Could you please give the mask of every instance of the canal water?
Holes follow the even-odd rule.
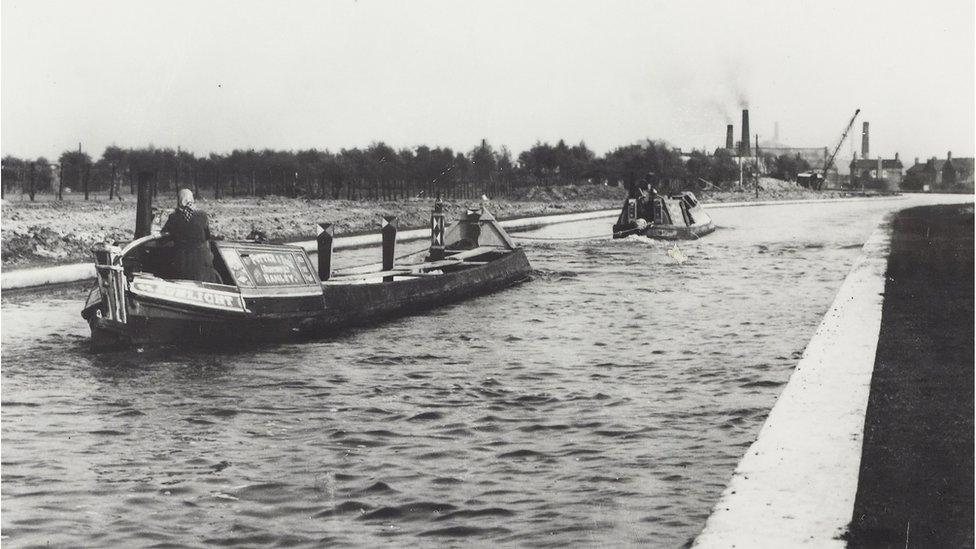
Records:
[[[609,233],[610,219],[553,226],[520,235],[535,271],[532,281],[502,292],[316,342],[206,353],[169,348],[93,356],[87,348],[88,328],[79,316],[83,291],[29,299],[5,297],[2,309],[2,540],[5,545],[131,546],[512,545],[526,546],[621,545],[681,546],[693,539],[761,425],[864,242],[885,213],[910,204],[905,199],[712,210],[718,231],[702,240],[672,245],[642,238],[561,240]],[[336,268],[378,257],[377,249],[337,253]]]

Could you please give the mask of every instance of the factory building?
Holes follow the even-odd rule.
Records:
[[[850,164],[851,187],[868,189],[894,191],[899,190],[904,174],[904,167],[897,152],[893,159],[886,159],[879,156],[875,158],[870,158],[870,145],[869,122],[863,122],[862,135],[861,158],[857,157],[856,152]]]

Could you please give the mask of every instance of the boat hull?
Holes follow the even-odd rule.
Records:
[[[650,194],[642,192],[638,195],[627,199],[613,228],[613,238],[623,238],[633,235],[645,236],[649,238],[669,240],[692,240],[700,238],[714,231],[716,227],[692,192],[684,192],[679,195],[665,196],[656,194],[652,190]]]
[[[710,222],[698,225],[684,226],[650,226],[637,233],[650,238],[669,240],[692,240],[700,238],[714,231],[715,229],[714,223]]]
[[[515,249],[485,264],[437,275],[374,283],[344,284],[323,283],[320,305],[310,307],[308,297],[289,305],[286,298],[279,298],[271,311],[258,313],[207,310],[203,308],[151,299],[126,291],[127,321],[122,323],[105,318],[99,313],[101,303],[92,303],[83,314],[91,326],[93,347],[100,350],[134,345],[138,346],[174,343],[213,346],[326,337],[337,334],[347,327],[360,326],[442,305],[498,290],[526,280],[532,270],[522,249]]]

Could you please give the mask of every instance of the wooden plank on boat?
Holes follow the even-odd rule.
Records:
[[[445,261],[452,260],[463,260],[469,257],[475,257],[490,252],[500,249],[492,246],[491,246],[481,246],[472,249],[450,254],[444,259]]]
[[[329,279],[333,281],[353,280],[376,277],[402,275],[406,275],[411,273],[413,269],[405,268],[398,268],[390,270],[372,271],[368,272],[343,275],[334,275]]]
[[[426,271],[448,266],[456,265],[462,263],[468,265],[482,265],[487,262],[478,262],[466,261],[465,259],[469,257],[476,257],[483,254],[497,250],[497,248],[490,246],[481,246],[473,249],[455,253],[447,257],[443,260],[412,265],[405,265],[389,270],[358,272],[332,275],[331,279],[346,280],[354,280],[379,276],[391,276],[406,273]]]
[[[425,270],[434,270],[444,266],[454,266],[463,265],[478,266],[487,264],[490,262],[480,261],[470,261],[445,260],[436,262],[420,264],[413,266],[383,271],[376,271],[349,275],[333,276],[327,281],[322,281],[323,285],[331,282],[342,283],[346,283],[354,281],[393,276],[417,277],[430,276],[440,276],[444,273],[435,273],[425,272]]]

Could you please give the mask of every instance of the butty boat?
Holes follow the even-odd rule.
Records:
[[[669,240],[680,240],[697,239],[714,231],[715,227],[710,217],[703,209],[693,193],[688,192],[667,196],[658,194],[651,189],[639,191],[626,200],[616,223],[613,227],[613,238],[622,238],[632,235],[638,235]]]
[[[470,210],[457,222],[447,227],[438,203],[431,219],[431,244],[426,258],[418,264],[393,265],[394,228],[390,243],[384,228],[384,266],[333,273],[331,267],[332,233],[319,234],[317,270],[303,247],[247,241],[214,241],[210,243],[220,283],[168,279],[161,277],[172,242],[165,236],[144,236],[123,246],[104,244],[93,247],[97,279],[81,313],[91,327],[92,346],[97,350],[122,346],[190,342],[210,343],[285,340],[304,337],[327,336],[349,326],[361,325],[501,289],[529,278],[530,266],[525,255],[486,209]]]

